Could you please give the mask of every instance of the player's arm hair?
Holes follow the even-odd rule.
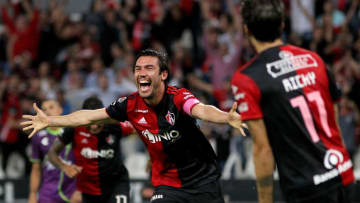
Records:
[[[32,164],[32,168],[30,176],[30,181],[29,202],[36,202],[36,196],[40,186],[41,180],[41,163],[39,162],[35,162]]]
[[[199,119],[206,121],[217,123],[228,123],[228,112],[221,111],[221,110],[214,106],[200,103],[194,106],[191,111],[191,115],[196,118]]]
[[[59,156],[61,152],[64,148],[65,146],[63,142],[58,138],[57,137],[50,149],[48,153],[48,157],[50,162],[57,168],[61,169],[62,170],[64,166],[67,163],[65,163],[61,160]]]
[[[75,127],[88,125],[102,123],[116,123],[116,121],[112,120],[107,113],[104,107],[103,109],[89,110],[80,110],[67,115],[61,116],[50,116],[49,119],[49,127]]]
[[[275,164],[273,154],[268,139],[265,125],[263,119],[258,119],[256,120],[251,120],[246,122],[253,140],[253,159],[255,167],[256,181],[258,196],[259,203],[273,203],[274,199],[273,190],[273,173],[275,168]]]

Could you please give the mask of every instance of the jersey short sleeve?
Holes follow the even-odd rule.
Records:
[[[73,142],[75,132],[75,128],[65,128],[63,134],[60,134],[58,138],[59,138],[59,140],[63,142],[63,144],[67,145],[68,144]]]
[[[120,121],[125,121],[127,118],[127,104],[128,98],[126,97],[121,97],[115,101],[106,108],[106,111],[110,118]]]
[[[41,162],[42,158],[41,156],[40,145],[40,141],[39,136],[37,133],[32,140],[31,143],[32,151],[31,158],[31,162]]]
[[[180,108],[186,113],[189,115],[191,115],[191,111],[194,106],[200,102],[192,93],[184,88],[183,88],[178,91],[174,98],[175,105],[180,109]]]
[[[341,97],[342,93],[339,87],[337,86],[334,75],[333,74],[327,67],[326,70],[328,78],[329,84],[329,89],[331,97],[331,99],[335,102],[339,101],[339,100]]]
[[[241,73],[242,72],[236,72],[236,73],[233,77],[232,84],[232,88],[234,96],[234,98],[236,101],[238,105],[238,112],[241,114],[242,120],[247,120],[258,119],[263,117],[263,115],[262,111],[260,107],[260,102],[261,94],[259,89],[255,82],[252,79],[246,75]]]

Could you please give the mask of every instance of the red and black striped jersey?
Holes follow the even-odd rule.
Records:
[[[75,159],[75,163],[83,168],[80,174],[76,176],[77,180],[77,189],[83,193],[94,195],[105,195],[113,190],[114,184],[120,181],[128,182],[129,180],[128,172],[124,165],[123,165],[120,148],[120,139],[127,127],[120,127],[120,125],[104,125],[104,127],[100,133],[96,134],[92,134],[87,127],[66,128],[64,133],[58,138],[65,144],[72,143]]]
[[[220,177],[220,172],[216,160],[216,156],[210,144],[198,127],[195,119],[190,116],[191,108],[199,102],[192,93],[185,89],[179,89],[172,86],[168,86],[161,102],[157,106],[153,107],[148,106],[138,93],[118,99],[105,109],[110,117],[119,121],[129,120],[130,121],[147,147],[152,164],[152,184],[155,186],[163,185],[181,188],[192,188],[214,181]]]
[[[247,64],[238,70],[233,77],[232,86],[235,99],[238,103],[238,108],[243,120],[264,119],[269,140],[277,165],[280,177],[280,185],[285,194],[294,197],[306,197],[321,189],[327,189],[342,184],[346,185],[354,181],[352,162],[342,142],[341,134],[337,126],[334,110],[334,102],[340,98],[341,94],[335,83],[334,79],[322,60],[317,54],[291,45],[284,45],[268,49],[256,56]]]

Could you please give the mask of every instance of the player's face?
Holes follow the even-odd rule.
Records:
[[[92,125],[91,125],[88,127],[89,131],[93,134],[97,134],[101,132],[104,126],[103,124],[94,124]]]
[[[157,91],[160,91],[160,85],[164,82],[167,77],[168,72],[164,71],[160,73],[160,69],[158,59],[157,57],[149,56],[143,56],[138,58],[135,65],[134,74],[137,88],[138,88],[139,95],[143,98],[150,99],[157,95]]]
[[[62,114],[62,109],[60,105],[57,101],[51,100],[46,100],[48,101],[44,101],[41,107],[44,112],[49,116],[58,116]]]

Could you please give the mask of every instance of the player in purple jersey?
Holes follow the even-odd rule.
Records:
[[[48,161],[47,154],[55,139],[64,132],[63,128],[53,127],[49,127],[42,130],[37,133],[32,140],[32,169],[30,179],[30,184],[29,203],[53,203],[76,202],[80,202],[81,198],[80,193],[76,192],[76,180],[66,177],[64,173],[57,169]],[[41,105],[42,110],[49,116],[56,116],[61,115],[62,109],[57,101],[51,100],[44,100]],[[68,163],[74,163],[74,156],[71,145],[67,145],[65,149],[61,153],[61,158]],[[38,192],[38,198],[36,197]]]
[[[185,88],[180,89],[166,85],[169,78],[169,68],[166,54],[149,49],[143,51],[137,56],[134,68],[134,75],[138,91],[128,97],[121,98],[108,107],[95,110],[81,110],[65,116],[47,116],[34,104],[37,116],[24,115],[23,117],[28,120],[23,122],[24,130],[34,129],[29,137],[43,128],[50,126],[79,126],[100,123],[129,120],[145,143],[151,156],[152,166],[152,181],[156,189],[151,201],[153,203],[169,202],[188,203],[206,202],[213,203],[223,203],[222,191],[218,180],[220,173],[215,154],[207,140],[197,126],[195,118],[216,123],[229,124],[243,132],[243,124],[234,104],[230,112],[224,112],[213,106],[203,104]]]
[[[234,96],[239,105],[238,109],[243,120],[247,122],[253,141],[253,153],[257,184],[259,203],[273,203],[273,173],[275,169],[275,163],[279,173],[280,186],[287,202],[292,203],[348,203],[347,186],[354,182],[354,177],[352,163],[343,142],[337,122],[337,102],[341,96],[341,92],[337,87],[333,75],[327,69],[325,64],[318,54],[302,48],[282,43],[281,37],[284,26],[284,12],[282,0],[245,0],[242,9],[242,14],[244,22],[244,30],[257,53],[254,58],[238,70],[233,76],[232,85]]]

